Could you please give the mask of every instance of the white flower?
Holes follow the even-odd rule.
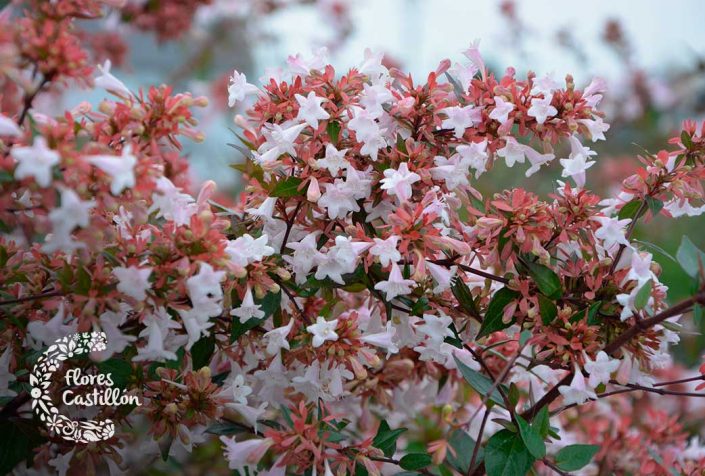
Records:
[[[285,124],[273,124],[261,131],[267,140],[262,144],[258,150],[259,153],[267,152],[271,149],[277,151],[272,160],[276,159],[280,155],[286,153],[296,158],[295,142],[302,130],[306,127],[306,123],[296,124],[289,123]]]
[[[427,260],[425,263],[431,275],[438,285],[433,289],[433,293],[438,294],[443,292],[451,287],[453,278],[457,271],[457,266],[453,266],[449,268],[444,266],[438,265]]]
[[[535,118],[538,124],[543,124],[547,118],[557,114],[557,109],[551,105],[552,95],[550,95],[545,98],[533,98],[531,101],[531,107],[527,110],[527,115]]]
[[[34,342],[31,346],[38,351],[42,345],[51,345],[59,339],[75,333],[78,325],[76,321],[70,324],[64,324],[65,316],[65,310],[63,301],[60,303],[56,313],[51,319],[45,322],[38,320],[32,320],[27,325],[27,331]]]
[[[460,154],[453,154],[449,159],[442,156],[437,156],[433,159],[436,166],[430,169],[433,180],[444,180],[446,186],[450,191],[461,185],[470,185],[467,177],[470,164],[467,159],[461,159]]]
[[[336,177],[339,171],[347,169],[350,165],[345,156],[348,149],[338,150],[333,144],[327,144],[324,158],[316,161],[317,167],[326,168],[333,177]]]
[[[287,243],[286,247],[294,250],[293,256],[283,256],[284,260],[291,264],[296,277],[296,281],[299,285],[306,281],[309,271],[315,266],[318,261],[325,259],[325,257],[317,248],[317,244],[318,232],[308,233],[300,242]]]
[[[359,206],[356,201],[354,192],[348,184],[341,179],[337,179],[332,183],[324,184],[325,190],[318,201],[318,205],[326,209],[330,219],[334,220],[339,218],[343,218],[350,212],[356,212],[360,210]]]
[[[246,75],[235,70],[229,81],[228,90],[228,106],[233,107],[236,103],[244,100],[246,96],[259,93],[259,89],[254,85],[247,83]]]
[[[360,104],[369,114],[372,118],[380,118],[384,113],[383,104],[392,101],[394,98],[390,91],[385,86],[380,84],[371,86],[365,83],[363,86],[364,90],[360,98]]]
[[[339,284],[345,284],[342,278],[342,274],[352,273],[355,269],[358,255],[370,247],[372,243],[362,242],[353,242],[351,237],[339,235],[335,240],[335,245],[321,258],[318,264],[318,268],[315,274],[316,279],[323,279],[328,277]]]
[[[107,58],[103,65],[98,65],[97,68],[101,74],[95,78],[94,86],[101,88],[122,98],[128,98],[133,95],[125,85],[125,84],[110,73],[111,67],[111,61]]]
[[[599,140],[606,140],[604,133],[610,128],[610,125],[604,122],[602,118],[598,116],[595,116],[594,119],[580,119],[576,122],[583,124],[587,128],[591,138],[592,142],[596,142]]]
[[[220,284],[225,278],[225,271],[215,271],[211,265],[201,261],[198,274],[194,275],[187,279],[186,284],[188,294],[195,309],[201,306],[209,306],[214,303],[219,303],[223,297],[223,292]]]
[[[299,105],[299,110],[296,118],[303,121],[314,129],[318,129],[319,120],[326,120],[331,116],[322,108],[321,103],[328,100],[325,98],[319,97],[312,91],[305,97],[296,93],[295,98]]]
[[[21,135],[22,131],[15,121],[8,117],[0,113],[0,136],[17,137]]]
[[[506,140],[505,146],[497,150],[497,155],[505,159],[506,165],[511,168],[516,163],[525,163],[525,150],[526,146],[519,144],[513,137],[507,137]]]
[[[97,167],[107,174],[111,176],[111,193],[116,196],[120,194],[125,188],[132,188],[135,184],[134,168],[137,162],[137,158],[131,152],[131,145],[127,145],[122,151],[121,156],[103,155],[95,155],[88,158],[88,162]]]
[[[621,244],[628,247],[630,244],[625,235],[625,228],[631,221],[631,219],[624,219],[620,220],[616,218],[606,217],[593,217],[592,219],[600,223],[600,227],[594,233],[595,237],[603,241],[603,245],[605,249],[610,249],[616,244]]]
[[[700,441],[700,437],[696,435],[689,440],[687,448],[683,450],[680,456],[685,460],[692,460],[697,461],[702,460],[705,456],[705,446],[702,445]]]
[[[575,404],[580,405],[591,399],[598,399],[593,389],[586,385],[585,379],[579,367],[576,365],[573,377],[570,385],[564,385],[559,387],[558,389],[562,396],[564,405],[568,405]]]
[[[208,329],[214,325],[207,319],[220,314],[221,310],[219,306],[201,306],[188,310],[177,310],[180,316],[188,336],[188,340],[185,349],[190,350],[193,345],[203,336],[209,336]]]
[[[261,310],[261,306],[254,303],[253,296],[249,284],[248,286],[245,295],[240,306],[237,308],[231,310],[230,315],[238,317],[240,322],[243,324],[247,322],[251,319],[260,319],[265,316],[265,312]]]
[[[117,267],[113,269],[113,273],[118,280],[117,290],[139,301],[143,301],[146,297],[146,291],[151,288],[149,278],[152,272],[152,268],[140,268],[136,266],[128,267]]]
[[[79,197],[73,190],[66,188],[61,188],[61,203],[60,207],[54,209],[49,212],[49,217],[52,224],[52,230],[54,233],[71,232],[76,226],[86,228],[90,221],[90,211],[95,205],[95,201],[82,201]]]
[[[548,95],[552,95],[553,92],[559,88],[559,83],[553,79],[553,74],[549,73],[539,79],[534,80],[533,85],[531,92],[532,95],[541,94]]]
[[[157,217],[164,218],[171,221],[180,226],[189,224],[192,216],[197,213],[198,209],[196,202],[192,196],[183,192],[171,182],[168,178],[162,176],[157,179],[155,191],[152,195],[152,204],[149,209],[149,213],[158,212]]]
[[[495,106],[491,113],[489,114],[489,118],[497,121],[501,124],[507,122],[509,113],[515,109],[515,105],[512,103],[504,100],[504,98],[500,96],[494,96]]]
[[[230,384],[221,390],[220,394],[232,401],[243,405],[247,405],[247,398],[252,392],[252,388],[245,384],[244,375],[238,374],[235,378],[231,380]]]
[[[369,251],[373,256],[377,256],[381,264],[386,267],[391,263],[395,263],[401,259],[401,255],[397,249],[397,245],[399,240],[399,236],[391,235],[387,239],[383,240],[379,238],[374,238],[375,244],[371,247]]]
[[[48,464],[54,468],[55,468],[57,476],[65,476],[70,468],[70,462],[72,461],[74,453],[76,449],[75,447],[68,452],[64,454],[58,453],[56,457],[48,461]]]
[[[245,213],[252,215],[261,219],[267,219],[272,218],[277,201],[277,197],[268,197],[256,208],[249,208],[245,209]]]
[[[324,69],[328,61],[328,50],[325,46],[312,51],[312,56],[307,58],[298,52],[294,57],[290,55],[287,59],[287,63],[293,75],[308,75],[311,71]]]
[[[355,132],[355,136],[358,142],[362,143],[361,154],[370,156],[373,161],[377,161],[377,155],[380,148],[385,146],[386,142],[383,135],[386,130],[380,128],[374,117],[370,113],[363,109],[358,109],[353,117],[348,123],[348,129]]]
[[[411,288],[416,285],[415,281],[410,279],[404,279],[401,273],[399,266],[394,262],[392,265],[391,271],[387,280],[378,282],[375,286],[375,289],[382,291],[385,293],[387,301],[391,301],[396,297],[400,295],[406,295],[411,293]]]
[[[20,180],[27,177],[33,177],[40,187],[48,187],[52,180],[52,167],[60,162],[60,157],[59,153],[47,147],[46,141],[44,137],[38,136],[34,140],[33,145],[29,147],[12,147],[10,154],[18,163],[18,165],[14,172],[15,179]]]
[[[589,357],[585,356],[585,363],[584,367],[589,376],[588,384],[594,388],[602,383],[606,384],[609,383],[612,373],[616,371],[620,364],[620,360],[612,359],[603,351],[600,351],[594,360],[589,359]]]
[[[467,91],[474,77],[478,71],[478,67],[472,63],[467,65],[463,65],[456,62],[453,67],[449,69],[449,73],[461,86],[463,91]]]
[[[631,263],[628,274],[625,277],[622,283],[623,284],[630,280],[634,280],[638,282],[638,287],[640,287],[651,279],[657,278],[651,270],[652,259],[653,257],[650,253],[634,251],[632,252],[631,259]]]
[[[250,474],[254,473],[257,464],[274,441],[268,438],[260,439],[252,439],[239,442],[235,441],[234,437],[221,436],[220,439],[225,446],[225,456],[229,463],[229,469],[233,470],[237,470],[244,474],[247,470]]]
[[[236,265],[243,267],[256,261],[262,261],[263,257],[274,255],[274,248],[267,245],[268,240],[268,236],[265,234],[256,239],[247,233],[235,240],[228,241],[225,251],[229,256],[232,262]]]
[[[443,343],[445,338],[455,336],[449,327],[452,322],[451,318],[440,311],[440,315],[424,314],[423,319],[424,323],[418,327],[418,331],[427,336],[436,349]]]
[[[172,320],[165,308],[160,307],[152,314],[147,316],[144,321],[145,328],[139,334],[140,337],[148,337],[148,341],[147,346],[138,348],[138,354],[132,359],[135,361],[155,361],[176,360],[177,357],[175,353],[165,349],[165,344],[170,329],[178,329],[182,325]]]
[[[290,319],[287,325],[270,330],[263,335],[264,342],[267,344],[266,350],[269,355],[276,355],[283,349],[290,350],[290,345],[287,338],[294,324],[294,319]]]
[[[420,176],[414,172],[410,172],[408,168],[408,163],[402,162],[397,170],[391,169],[391,168],[384,170],[384,179],[380,180],[382,184],[381,189],[386,190],[391,195],[397,196],[401,202],[407,201],[412,195],[412,190],[411,185],[420,180]]]
[[[575,181],[576,185],[581,188],[585,186],[585,171],[596,163],[593,161],[589,161],[589,157],[597,153],[586,147],[583,146],[575,135],[571,135],[569,139],[571,146],[571,152],[568,159],[560,159],[560,162],[563,167],[562,177],[572,177]]]
[[[693,207],[687,199],[680,200],[675,198],[665,203],[663,208],[669,212],[674,218],[685,216],[693,217],[694,216],[699,216],[705,213],[705,205],[697,207]]]
[[[388,320],[384,331],[370,334],[365,334],[360,337],[361,341],[371,345],[383,348],[387,351],[387,357],[392,354],[399,352],[399,347],[392,341],[396,333],[396,329],[392,326],[392,322]]]
[[[486,151],[487,145],[487,141],[486,139],[481,142],[472,142],[468,145],[460,145],[456,147],[456,151],[460,154],[463,163],[466,163],[476,171],[475,176],[477,178],[486,171],[486,164],[488,159],[488,155]]]
[[[587,103],[589,107],[595,108],[599,103],[603,97],[602,93],[606,91],[606,81],[602,78],[594,78],[591,82],[583,91],[583,98]]]
[[[546,164],[553,160],[556,157],[554,155],[549,153],[543,154],[539,153],[531,147],[525,145],[524,151],[527,158],[531,164],[531,166],[526,172],[526,177],[529,177],[538,171],[542,165]]]
[[[382,52],[376,52],[368,48],[366,48],[364,52],[364,61],[358,68],[358,73],[369,76],[373,83],[380,78],[386,77],[389,73],[388,69],[383,65],[384,53]]]
[[[442,127],[448,129],[453,129],[455,137],[459,138],[463,137],[466,129],[481,121],[481,113],[480,109],[476,109],[471,105],[462,107],[456,106],[448,107],[440,110],[439,112],[443,113],[448,117],[442,121]]]
[[[11,397],[16,395],[16,392],[8,388],[9,384],[15,381],[16,379],[15,375],[11,372],[9,370],[10,359],[12,355],[11,352],[11,346],[8,344],[0,358],[0,396],[5,397]]]
[[[318,316],[315,324],[307,326],[306,331],[314,335],[312,342],[314,348],[320,347],[325,341],[337,341],[338,335],[335,331],[338,322],[337,318],[328,322],[323,316]]]

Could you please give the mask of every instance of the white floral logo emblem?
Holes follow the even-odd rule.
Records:
[[[70,358],[96,351],[102,351],[106,349],[107,338],[104,332],[75,333],[58,340],[41,355],[36,363],[30,376],[32,407],[39,417],[41,421],[45,423],[51,432],[67,440],[82,443],[94,442],[109,439],[115,434],[115,428],[114,423],[108,419],[100,421],[91,420],[83,421],[75,421],[61,414],[52,402],[49,392],[49,388],[52,383],[52,376],[59,368],[62,362]]]

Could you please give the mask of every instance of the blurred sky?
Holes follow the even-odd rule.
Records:
[[[367,46],[389,52],[413,73],[421,74],[434,69],[442,58],[460,59],[460,53],[476,38],[481,39],[481,52],[503,68],[509,64],[523,70],[529,65],[538,73],[555,72],[558,78],[569,72],[614,77],[619,74],[620,64],[604,46],[601,37],[606,21],[611,18],[619,19],[633,43],[637,62],[650,68],[664,68],[674,64],[692,63],[696,54],[705,55],[704,3],[700,0],[676,0],[668,2],[656,0],[594,0],[579,2],[547,0],[516,1],[519,16],[528,29],[527,54],[522,56],[511,43],[507,22],[499,13],[499,0],[351,0],[355,31],[344,47],[333,59],[337,65],[348,66],[356,63]],[[257,49],[256,59],[259,65],[279,64],[289,53],[309,50],[311,44],[325,35],[325,27],[316,14],[305,8],[296,8],[277,15],[267,22],[267,28],[282,39],[275,47],[264,45]],[[556,32],[562,28],[569,29],[580,42],[590,60],[588,65],[580,64],[575,57],[556,44]]]

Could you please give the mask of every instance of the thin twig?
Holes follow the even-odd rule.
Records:
[[[62,296],[64,293],[60,291],[53,291],[47,292],[42,294],[29,296],[24,297],[5,301],[0,301],[0,306],[15,304],[36,300],[54,297]]]
[[[474,466],[478,455],[481,442],[484,431],[490,412],[490,408],[486,408],[483,417],[479,430],[478,435],[475,441],[475,447],[474,445],[472,456],[468,468],[467,472],[467,476],[470,476],[472,473],[472,469]]]

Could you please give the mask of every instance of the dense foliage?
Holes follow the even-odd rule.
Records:
[[[705,303],[702,253],[685,237],[675,258],[693,280],[691,297],[671,307],[648,243],[631,240],[636,222],[660,215],[671,218],[704,213],[705,131],[690,121],[663,151],[641,154],[642,167],[625,181],[614,197],[602,197],[588,189],[586,176],[597,155],[585,144],[604,140],[609,127],[598,108],[606,85],[597,79],[580,89],[573,78],[519,77],[511,67],[501,76],[489,73],[475,44],[460,64],[445,60],[422,80],[384,65],[382,55],[367,50],[360,65],[341,74],[328,65],[322,51],[288,57],[287,66],[256,87],[236,70],[228,85],[229,106],[246,110],[234,118],[242,133],[234,141],[244,160],[233,166],[243,175],[243,193],[230,204],[219,198],[211,181],[192,196],[181,138],[202,141],[192,110],[209,102],[163,85],[134,93],[112,74],[108,64],[93,72],[93,55],[73,21],[102,15],[107,5],[119,8],[123,1],[59,0],[0,15],[0,339],[0,383],[3,472],[26,467],[92,472],[135,470],[158,455],[167,460],[220,436],[228,468],[243,474],[519,474],[581,471],[585,474],[700,474],[705,468],[705,446],[667,410],[682,398],[705,396],[696,390],[704,375],[683,375],[672,363],[668,348],[679,341],[680,317]],[[67,334],[104,331],[108,343],[79,365],[111,373],[116,385],[142,398],[142,406],[101,407],[97,416],[114,421],[118,432],[108,441],[74,444],[31,417],[30,372],[42,351]],[[483,196],[475,185],[493,167],[527,178],[556,162],[563,172],[553,194],[544,197],[518,186]],[[95,106],[84,102],[54,118],[31,109],[36,95],[75,82],[104,89],[109,96]]]

